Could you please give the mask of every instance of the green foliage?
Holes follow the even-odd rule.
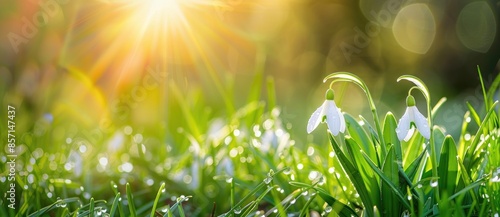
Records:
[[[0,216],[97,216],[259,216],[311,216],[319,214],[330,216],[485,216],[500,212],[500,181],[499,115],[494,95],[500,83],[500,75],[486,91],[483,81],[484,109],[467,104],[469,110],[464,116],[459,138],[452,138],[442,126],[433,125],[433,118],[440,115],[438,108],[445,102],[444,98],[432,107],[430,91],[421,80],[413,76],[401,76],[398,80],[411,81],[415,86],[409,90],[419,89],[425,97],[431,136],[429,141],[416,132],[408,141],[399,141],[396,132],[398,120],[391,111],[380,117],[367,85],[355,74],[340,72],[326,77],[325,81],[354,83],[365,91],[372,114],[371,122],[362,117],[345,113],[346,132],[337,136],[328,133],[329,144],[315,144],[311,139],[299,138],[289,133],[291,128],[281,117],[276,100],[274,81],[269,77],[262,86],[263,75],[259,65],[246,105],[234,110],[229,96],[222,87],[227,114],[218,114],[207,107],[201,90],[186,92],[172,83],[167,87],[172,96],[166,106],[170,117],[153,129],[127,126],[112,128],[93,140],[86,136],[87,128],[68,124],[64,121],[53,122],[46,130],[51,135],[30,133],[24,134],[25,153],[19,155],[18,162],[24,162],[22,171],[30,171],[16,176],[16,184],[21,187],[16,195],[21,203],[14,212],[3,205],[0,209]],[[37,144],[65,144],[41,149]],[[67,128],[65,136],[50,137]],[[75,173],[75,167],[82,167],[83,174]],[[82,161],[72,161],[76,154]],[[262,65],[266,58],[262,57],[259,61]],[[0,190],[8,191],[2,184]],[[260,98],[268,98],[267,104]],[[83,145],[87,151],[80,151]]]

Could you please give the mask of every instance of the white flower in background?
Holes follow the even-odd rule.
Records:
[[[399,121],[396,131],[399,140],[408,141],[412,136],[415,130],[415,126],[422,136],[427,139],[430,139],[430,130],[427,119],[420,113],[418,109],[415,105],[415,100],[413,96],[409,95],[406,100],[407,106],[406,110],[404,114]]]
[[[71,150],[69,155],[65,164],[65,169],[69,171],[72,170],[73,170],[75,176],[79,177],[82,173],[83,169],[83,161],[81,156],[79,152]]]
[[[346,126],[344,117],[342,113],[335,103],[334,98],[334,93],[332,89],[328,89],[326,93],[326,99],[322,105],[312,114],[308,122],[307,128],[307,132],[310,133],[315,129],[316,129],[320,122],[326,122],[329,129],[334,136],[338,135],[339,132],[344,132]]]

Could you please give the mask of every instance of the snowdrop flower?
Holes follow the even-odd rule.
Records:
[[[339,132],[344,132],[346,126],[344,117],[340,110],[336,105],[334,99],[334,93],[332,89],[328,89],[326,93],[326,99],[322,105],[314,111],[310,118],[308,122],[307,128],[307,132],[310,133],[315,129],[316,129],[320,122],[326,122],[329,129],[334,136],[338,135]]]
[[[412,136],[415,130],[415,125],[418,130],[422,136],[429,140],[430,136],[430,130],[427,119],[420,113],[418,109],[415,105],[415,101],[414,96],[408,95],[406,102],[407,106],[406,110],[404,114],[399,121],[396,131],[399,140],[408,141]]]

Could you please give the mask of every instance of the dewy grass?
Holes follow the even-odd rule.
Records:
[[[273,105],[277,104],[273,79],[267,78],[267,85],[261,85],[262,73],[258,73],[248,97],[247,105],[226,114],[215,113],[209,108],[201,91],[182,92],[176,85],[168,85],[171,97],[166,109],[169,117],[164,124],[145,129],[130,123],[119,124],[98,136],[88,137],[96,131],[74,123],[69,119],[36,121],[34,131],[18,136],[21,152],[17,158],[16,191],[16,210],[9,209],[5,200],[1,199],[0,216],[275,216],[498,216],[500,204],[500,182],[499,113],[495,95],[500,84],[500,75],[487,90],[480,74],[485,106],[477,108],[468,103],[468,112],[464,115],[460,136],[453,138],[440,126],[434,124],[434,119],[442,114],[437,110],[446,100],[441,100],[435,105],[431,104],[432,93],[421,80],[412,76],[401,76],[395,84],[408,85],[409,95],[423,94],[426,102],[408,100],[397,105],[412,107],[407,119],[395,116],[393,112],[378,110],[368,87],[361,78],[351,73],[341,72],[328,75],[324,81],[331,81],[330,88],[339,82],[356,84],[365,92],[372,117],[368,119],[348,111],[333,113],[326,110],[318,113],[314,123],[344,118],[345,129],[340,128],[342,122],[333,122],[329,125],[337,135],[316,133],[329,141],[325,144],[305,143],[306,139],[290,133],[291,126],[281,118],[280,110]],[[348,93],[337,92],[326,99],[334,102]],[[8,180],[0,177],[0,190],[8,192]],[[8,166],[6,159],[1,158],[0,166]],[[268,104],[259,97],[267,94]],[[399,125],[402,130],[399,138],[396,131]],[[224,102],[228,104],[230,97],[226,96]],[[329,110],[338,106],[324,106]],[[410,127],[419,128],[413,132]]]

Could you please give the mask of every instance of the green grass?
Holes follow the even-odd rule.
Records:
[[[54,117],[54,121],[39,119],[23,134],[18,136],[18,148],[16,184],[16,210],[9,209],[5,198],[1,199],[0,216],[82,216],[288,216],[314,216],[318,214],[329,216],[489,216],[500,212],[500,183],[498,179],[500,171],[499,118],[495,94],[500,83],[499,76],[487,90],[481,79],[484,97],[484,106],[478,109],[468,105],[469,111],[464,115],[460,137],[452,138],[441,126],[433,125],[433,119],[440,114],[439,108],[444,99],[431,106],[431,93],[422,81],[413,76],[401,76],[399,85],[412,85],[408,89],[421,91],[427,102],[417,102],[423,114],[430,114],[431,137],[428,141],[416,132],[409,141],[399,141],[395,131],[399,118],[389,111],[378,111],[368,88],[361,78],[349,73],[335,73],[325,78],[335,85],[339,82],[351,82],[359,86],[366,94],[373,117],[367,118],[348,112],[344,114],[347,123],[346,132],[335,137],[328,132],[314,134],[326,138],[330,142],[318,144],[291,134],[291,125],[283,121],[276,104],[274,82],[270,77],[263,88],[261,71],[256,77],[245,105],[233,111],[229,94],[224,97],[227,113],[214,112],[207,104],[201,91],[182,92],[173,82],[167,86],[171,96],[166,108],[168,118],[153,127],[136,126],[133,121],[116,123],[105,130],[81,124],[70,117]],[[7,181],[3,179],[0,191],[8,191]],[[6,160],[2,159],[0,166],[7,168]],[[387,112],[379,117],[380,112]]]

